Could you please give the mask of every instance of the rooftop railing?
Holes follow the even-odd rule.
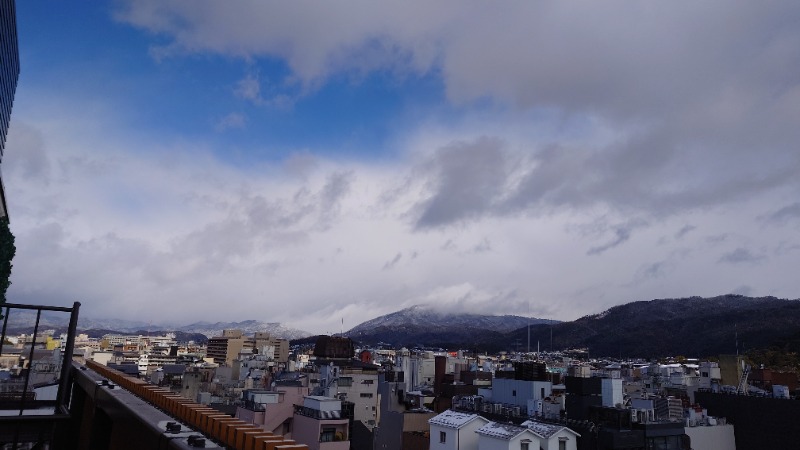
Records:
[[[37,306],[6,303],[0,305],[2,328],[0,332],[0,408],[0,442],[10,442],[15,449],[20,442],[48,442],[58,422],[69,420],[70,369],[80,303],[76,302],[70,307]],[[44,327],[66,335],[65,342],[39,336]],[[9,338],[15,336],[26,335],[15,343]]]

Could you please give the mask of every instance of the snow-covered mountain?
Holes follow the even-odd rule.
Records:
[[[425,305],[417,305],[364,322],[349,330],[345,335],[361,342],[370,343],[382,342],[394,345],[404,345],[414,343],[429,345],[441,345],[445,343],[480,342],[496,338],[511,331],[531,325],[558,323],[558,321],[509,315],[499,316],[451,312],[445,312],[438,308]]]
[[[558,321],[510,315],[503,315],[499,316],[462,313],[448,313],[427,305],[417,305],[364,322],[351,329],[346,335],[359,333],[381,327],[397,327],[409,325],[446,328],[461,327],[487,329],[499,332],[507,332],[530,325],[558,323]]]
[[[79,316],[77,330],[107,330],[122,333],[134,333],[144,331],[175,331],[189,333],[198,333],[210,337],[221,335],[223,329],[241,329],[245,336],[250,335],[257,331],[262,332],[267,332],[276,337],[288,339],[299,339],[313,335],[305,331],[287,327],[280,323],[249,320],[238,322],[198,322],[187,325],[162,323],[158,324],[120,319],[92,318]],[[12,310],[8,320],[8,329],[18,332],[30,332],[35,324],[37,314],[33,311],[23,310]],[[65,331],[69,323],[69,313],[42,312],[39,325],[40,330],[49,328]]]
[[[275,337],[287,339],[298,339],[311,336],[313,334],[304,331],[287,327],[277,322],[266,322],[254,320],[248,320],[240,322],[219,322],[213,323],[203,322],[199,322],[175,328],[179,331],[204,334],[209,337],[217,336],[221,335],[223,329],[241,329],[245,336],[251,335],[255,332],[266,332]]]

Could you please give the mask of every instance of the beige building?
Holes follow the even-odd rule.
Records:
[[[223,330],[222,336],[213,337],[209,339],[207,346],[206,353],[206,358],[213,358],[214,363],[224,366],[230,367],[233,361],[241,351],[245,343],[245,339],[241,330]]]

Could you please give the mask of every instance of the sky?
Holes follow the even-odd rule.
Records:
[[[800,4],[794,1],[629,2],[625,1],[441,2],[321,2],[118,0],[109,2],[17,1],[21,71],[2,168],[17,251],[8,296],[10,302],[58,305],[81,301],[81,316],[169,323],[264,320],[316,333],[330,333],[412,305],[427,304],[445,310],[571,320],[631,301],[730,294],[800,298]]]

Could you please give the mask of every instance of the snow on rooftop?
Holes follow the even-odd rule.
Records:
[[[477,414],[470,414],[462,413],[450,410],[444,412],[428,420],[429,424],[442,426],[452,428],[460,428],[480,416]]]
[[[558,425],[549,424],[529,420],[522,423],[521,425],[527,428],[533,432],[537,435],[543,438],[548,439],[566,427]]]
[[[506,440],[510,440],[526,430],[526,428],[509,424],[504,424],[493,422],[489,422],[475,432],[479,434]]]

